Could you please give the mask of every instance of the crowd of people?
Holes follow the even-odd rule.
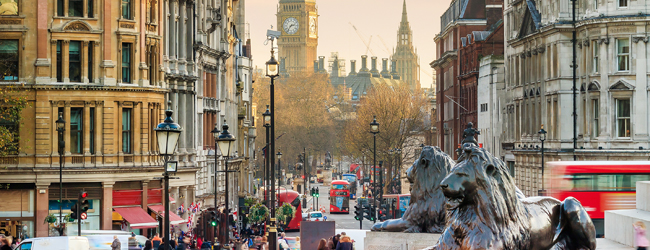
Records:
[[[0,234],[0,250],[11,250],[17,246],[20,242],[19,243],[20,239],[19,238],[15,238],[11,236],[5,236],[4,234]]]
[[[326,240],[324,238],[320,240],[317,250],[353,250],[353,242],[350,237],[351,236],[347,236],[345,232],[340,233],[342,234],[337,234]]]

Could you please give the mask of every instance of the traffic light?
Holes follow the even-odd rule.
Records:
[[[88,195],[87,192],[83,191],[81,191],[79,195],[78,202],[80,211],[79,212],[79,218],[82,220],[87,218],[87,212],[89,208],[89,202],[87,199]]]
[[[71,213],[70,215],[71,219],[75,219],[74,220],[78,219],[77,211],[78,209],[77,210],[78,206],[78,203],[74,203],[71,209]]]
[[[363,208],[360,203],[357,203],[354,208],[355,208],[355,220],[362,221],[364,216],[363,215]]]
[[[375,217],[377,213],[377,211],[375,207],[371,207],[370,209],[371,213],[369,220],[374,222],[375,220],[376,222],[376,218]]]
[[[319,191],[318,187],[316,187],[315,192],[315,197],[319,197]]]
[[[211,226],[216,227],[217,225],[217,216],[215,211],[210,211],[210,213],[209,222]]]

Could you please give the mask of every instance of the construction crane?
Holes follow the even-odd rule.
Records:
[[[384,46],[385,48],[385,50],[390,56],[391,52],[389,48],[386,44],[382,37],[378,35],[378,36],[380,40]]]
[[[366,42],[364,38],[358,29],[350,22],[349,23],[353,28],[362,41],[366,47],[367,49],[365,54],[367,54],[369,50],[372,55],[372,56],[376,56],[370,47],[370,42]],[[370,41],[372,40],[372,36],[370,36]]]

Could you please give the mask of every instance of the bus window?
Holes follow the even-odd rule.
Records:
[[[295,207],[299,207],[300,205],[300,196],[297,196],[291,203],[292,206]]]
[[[650,175],[636,174],[623,174],[619,175],[607,174],[582,174],[580,175],[568,176],[571,181],[571,185],[570,190],[579,191],[636,191],[636,182],[641,181],[646,181],[650,180]]]
[[[616,188],[616,176],[614,175],[595,175],[597,176],[596,181],[596,186],[594,190],[603,191],[614,191]]]
[[[349,186],[348,185],[338,184],[334,184],[331,189],[336,190],[348,190],[349,188]]]
[[[593,179],[591,175],[576,175],[574,176],[569,176],[569,178],[573,181],[569,183],[571,183],[571,187],[569,187],[569,189],[579,191],[586,191],[593,190]]]

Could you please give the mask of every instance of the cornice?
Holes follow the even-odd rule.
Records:
[[[457,50],[453,50],[451,51],[447,51],[438,59],[430,63],[430,66],[433,68],[438,68],[436,69],[442,68],[445,63],[450,62],[455,59],[457,58]]]
[[[77,84],[73,85],[69,84],[29,84],[24,86],[25,89],[44,90],[68,90],[72,91],[76,90],[81,91],[104,91],[127,92],[145,92],[166,93],[170,90],[163,88],[156,88],[133,86],[115,86],[93,85],[85,85]]]

